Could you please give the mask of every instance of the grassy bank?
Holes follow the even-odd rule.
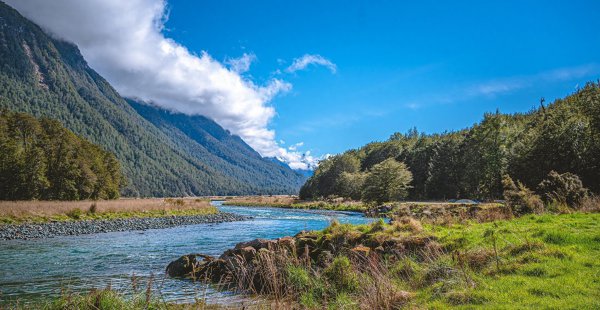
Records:
[[[95,220],[142,217],[157,217],[213,214],[218,212],[217,208],[211,205],[209,200],[205,199],[185,198],[167,198],[165,199],[125,199],[94,201],[0,201],[0,224],[17,224],[26,222],[35,223],[54,221]]]
[[[303,201],[294,196],[242,196],[238,197],[228,197],[223,204],[228,205],[254,207],[258,206],[284,208],[297,209],[315,209],[341,211],[348,211],[363,212],[367,209],[366,205],[360,202],[352,201],[331,200],[315,201]]]
[[[22,310],[29,309],[52,310],[63,310],[67,309],[88,310],[150,310],[154,309],[159,310],[218,309],[228,309],[225,307],[221,307],[217,305],[209,305],[201,301],[190,304],[178,304],[165,302],[158,298],[150,291],[139,292],[130,297],[114,290],[107,288],[108,289],[93,290],[88,293],[80,294],[66,294],[53,300],[44,301],[33,304],[22,305],[17,303],[7,307],[7,309]]]
[[[228,279],[227,287],[241,291],[266,296],[279,301],[297,303],[300,308],[395,309],[402,307],[443,309],[448,308],[559,308],[587,309],[600,307],[600,261],[600,214],[573,213],[558,215],[528,215],[518,218],[483,223],[473,220],[447,224],[422,223],[415,219],[406,217],[389,224],[382,222],[356,226],[334,223],[323,231],[302,233],[291,239],[243,243],[228,252],[235,263],[212,261],[207,269],[199,266],[211,278],[211,266],[234,266],[234,271],[217,274],[221,280]]]

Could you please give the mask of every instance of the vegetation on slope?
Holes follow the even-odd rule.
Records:
[[[239,156],[239,149],[248,147],[240,139],[233,137],[213,122],[205,122],[208,144],[192,135],[200,130],[186,131],[177,126],[192,123],[198,120],[179,115],[177,123],[173,123],[164,113],[159,116],[165,119],[151,118],[152,108],[141,115],[102,77],[87,64],[76,46],[49,36],[41,29],[4,3],[0,2],[0,108],[32,114],[37,117],[47,117],[58,120],[68,129],[113,153],[120,162],[128,182],[121,192],[125,196],[153,197],[223,195],[295,193],[304,179],[290,169],[261,158],[258,154]],[[240,161],[247,160],[248,164],[239,166]],[[237,156],[235,162],[229,159],[233,156]],[[161,122],[167,123],[164,127]]]
[[[365,177],[372,173],[376,165],[390,159],[405,163],[412,176],[408,198],[420,200],[468,198],[472,199],[491,200],[503,197],[504,188],[502,182],[504,176],[508,175],[528,188],[536,190],[552,170],[562,175],[568,172],[579,176],[584,185],[595,193],[600,192],[600,109],[600,83],[590,83],[572,95],[546,106],[542,103],[540,107],[528,113],[510,115],[497,113],[487,113],[481,122],[461,131],[427,135],[411,129],[407,134],[394,133],[388,141],[371,143],[361,148],[349,151],[322,161],[314,174],[300,190],[300,199],[312,199],[333,196],[357,199],[365,198]]]
[[[125,181],[121,171],[121,167],[114,155],[91,143],[77,136],[56,121],[44,118],[39,120],[27,114],[9,112],[5,110],[0,110],[0,200],[28,200],[32,199],[51,200],[114,199],[119,197],[119,191]]]
[[[158,128],[181,148],[215,167],[221,172],[235,177],[236,181],[247,185],[249,189],[245,190],[244,194],[285,194],[296,193],[306,178],[291,170],[287,165],[275,160],[264,158],[247,144],[239,137],[231,134],[212,120],[200,115],[191,116],[162,109],[158,107],[141,103],[128,99],[127,102],[142,116]]]

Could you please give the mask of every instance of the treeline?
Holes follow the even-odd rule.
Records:
[[[113,199],[119,198],[119,191],[125,180],[121,172],[121,167],[114,155],[79,137],[64,127],[57,121],[45,118],[37,119],[25,113],[17,113],[6,110],[0,110],[0,200],[28,200],[32,199],[49,200]]]
[[[335,196],[356,199],[364,198],[366,177],[372,173],[374,167],[388,159],[393,159],[406,165],[412,176],[408,198],[422,200],[467,198],[485,200],[501,199],[504,193],[503,178],[509,176],[529,188],[538,189],[541,182],[552,172],[577,174],[586,187],[596,193],[600,192],[600,83],[590,83],[573,94],[546,106],[542,100],[540,107],[524,114],[487,113],[481,122],[461,131],[427,135],[414,129],[405,134],[395,133],[386,142],[375,142],[322,161],[312,177],[305,183],[300,192],[301,198],[306,199]]]

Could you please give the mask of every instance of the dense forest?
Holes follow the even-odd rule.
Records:
[[[0,200],[28,200],[33,199],[56,200],[105,199],[114,199],[119,197],[119,191],[124,181],[120,165],[114,155],[78,136],[62,126],[58,121],[45,118],[37,119],[25,113],[16,113],[5,110],[0,110]]]
[[[489,200],[502,199],[505,188],[503,178],[508,176],[528,188],[538,189],[542,182],[552,171],[563,174],[570,173],[579,177],[585,186],[595,193],[600,192],[600,83],[589,83],[574,94],[545,106],[542,99],[539,107],[527,113],[509,115],[498,112],[485,114],[481,122],[463,130],[438,134],[423,134],[414,129],[405,134],[395,133],[386,142],[375,142],[326,159],[320,163],[313,176],[305,183],[300,192],[301,198],[306,199],[335,196],[357,199],[365,198],[365,190],[369,188],[374,169],[381,170],[383,162],[389,159],[405,164],[412,177],[401,182],[395,180],[397,186],[409,186],[406,198],[421,200],[455,199],[462,198]]]
[[[153,106],[125,100],[108,82],[88,65],[75,45],[49,36],[39,27],[0,1],[0,108],[27,113],[37,117],[46,117],[58,120],[68,129],[113,153],[122,165],[127,183],[120,193],[124,196],[162,196],[268,194],[285,194],[296,193],[306,178],[287,167],[263,158],[240,139],[226,131],[213,121],[199,116],[187,116],[157,109]]]

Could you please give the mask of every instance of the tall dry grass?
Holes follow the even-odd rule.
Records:
[[[20,218],[43,217],[48,217],[60,215],[65,215],[77,210],[84,213],[88,212],[95,213],[163,211],[176,211],[194,210],[205,208],[215,208],[210,205],[210,200],[193,198],[171,198],[125,199],[91,201],[87,200],[81,201],[0,201],[0,217]]]
[[[586,212],[600,212],[600,196],[597,196],[593,195],[591,196],[585,197],[581,202],[579,208],[581,211]]]

